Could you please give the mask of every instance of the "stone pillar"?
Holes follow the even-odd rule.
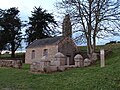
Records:
[[[74,58],[76,68],[77,67],[83,67],[83,57],[79,54],[77,54]]]
[[[54,63],[55,66],[64,66],[65,64],[65,56],[61,53],[59,52],[55,54],[55,58]]]
[[[100,52],[100,67],[105,67],[105,54],[104,56],[105,52],[104,54],[104,49],[101,49]]]
[[[84,66],[89,66],[91,64],[91,60],[87,58],[84,60]]]
[[[71,65],[70,64],[70,59],[71,58],[67,57],[67,66]]]
[[[32,64],[30,66],[30,70],[33,72],[38,72],[38,62],[32,62]]]
[[[50,62],[48,58],[45,56],[43,56],[40,61],[34,62],[31,64],[30,69],[31,71],[36,72],[46,72],[45,69],[45,68],[50,66]]]
[[[46,67],[44,66],[50,66],[50,61],[47,56],[43,56],[41,59],[41,61],[40,61],[42,65],[42,66]]]

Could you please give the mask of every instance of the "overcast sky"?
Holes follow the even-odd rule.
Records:
[[[23,20],[27,20],[27,17],[31,15],[31,11],[33,11],[34,6],[39,7],[40,6],[44,9],[48,10],[48,12],[52,13],[54,8],[54,5],[52,4],[54,4],[56,0],[1,0],[0,3],[0,8],[3,9],[7,9],[11,7],[18,7],[18,8],[20,11],[20,16]]]
[[[28,16],[32,15],[31,14],[31,11],[33,11],[33,9],[35,6],[38,7],[40,6],[44,9],[48,10],[49,13],[53,13],[54,9],[55,9],[54,5],[56,1],[57,0],[1,0],[0,3],[0,8],[3,9],[7,9],[11,7],[18,7],[18,8],[20,11],[20,16],[22,20],[28,20]],[[104,43],[109,41],[112,40],[119,40],[119,39],[115,37],[114,39],[112,36],[110,40],[110,38],[106,40],[98,40],[98,44],[102,44],[100,43],[104,44]]]
[[[3,9],[8,9],[12,7],[18,7],[18,8],[20,11],[20,16],[23,21],[27,20],[28,22],[28,18],[31,14],[31,11],[33,11],[33,8],[36,6],[37,7],[41,6],[42,8],[47,10],[49,13],[53,13],[54,8],[54,4],[56,0],[1,0],[0,3],[0,8]],[[23,47],[22,50],[25,50],[25,45],[26,47],[25,43],[23,43]]]

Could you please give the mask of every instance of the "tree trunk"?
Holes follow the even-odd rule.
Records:
[[[11,56],[11,58],[15,58],[15,51],[12,51]]]
[[[93,52],[91,40],[91,39],[90,35],[87,39],[87,54],[90,60],[91,60],[92,52]]]
[[[91,61],[92,59],[92,53],[93,51],[91,37],[92,27],[91,22],[92,24],[91,16],[92,18],[91,13],[92,13],[91,9],[92,1],[89,1],[89,13],[88,17],[89,17],[87,25],[88,25],[88,40],[87,38],[88,46],[88,56]]]
[[[15,43],[13,41],[11,44],[11,49],[12,53],[11,54],[11,58],[15,58]]]
[[[97,36],[93,36],[93,54],[95,52],[96,46],[96,38],[95,37]]]

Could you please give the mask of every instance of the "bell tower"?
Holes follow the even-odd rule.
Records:
[[[63,22],[62,29],[62,33],[64,37],[68,37],[72,38],[72,27],[69,14],[67,14],[64,19]]]

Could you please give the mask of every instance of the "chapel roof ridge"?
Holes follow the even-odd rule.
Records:
[[[63,39],[63,36],[56,36],[58,37],[53,37],[41,39],[37,39],[32,42],[27,48],[31,48],[38,47],[45,45],[51,45],[58,44],[56,43]]]

